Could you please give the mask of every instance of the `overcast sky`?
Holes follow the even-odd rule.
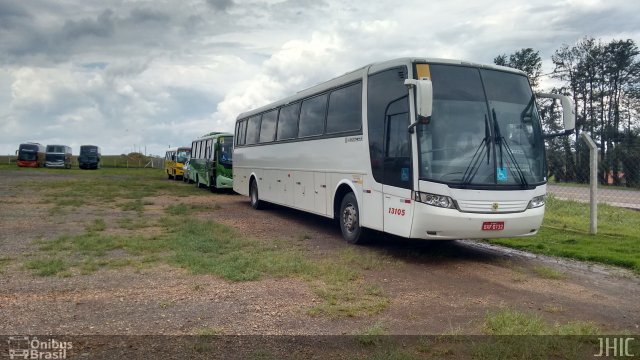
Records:
[[[239,113],[265,104],[372,62],[407,56],[450,58],[489,63],[499,54],[510,54],[521,48],[531,47],[540,52],[547,72],[551,71],[550,56],[564,44],[572,44],[586,36],[604,40],[631,39],[640,45],[640,2],[625,0],[564,0],[540,1],[461,0],[347,1],[342,0],[258,1],[230,0],[22,0],[0,0],[0,154],[13,154],[21,142],[34,141],[44,144],[68,144],[76,155],[81,144],[101,145],[104,154],[122,154],[133,150],[161,155],[168,146],[189,145],[194,138],[212,131],[232,131],[235,118]]]

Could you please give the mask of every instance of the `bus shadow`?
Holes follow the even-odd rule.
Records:
[[[493,263],[504,259],[509,256],[496,250],[474,245],[478,242],[467,240],[436,240],[408,239],[381,232],[369,230],[365,232],[365,242],[361,245],[355,245],[347,244],[343,239],[339,226],[334,220],[318,215],[274,204],[266,204],[265,211],[271,212],[275,215],[295,221],[311,232],[322,234],[313,238],[314,245],[324,248],[338,248],[351,246],[357,248],[367,249],[408,263],[427,263],[457,261],[469,261]]]
[[[368,242],[362,246],[367,248],[403,261],[411,263],[427,263],[457,261],[469,261],[489,263],[494,263],[505,259],[506,255],[499,252],[475,245],[476,242],[469,240],[435,240],[409,239],[378,232],[373,232],[369,237]]]

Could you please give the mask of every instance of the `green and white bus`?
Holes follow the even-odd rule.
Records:
[[[221,132],[212,132],[193,141],[191,149],[191,158],[189,161],[189,178],[199,187],[206,187],[213,191],[220,189],[231,189],[233,186],[232,163],[233,143],[233,134]]]

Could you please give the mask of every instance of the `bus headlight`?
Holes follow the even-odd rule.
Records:
[[[532,199],[529,203],[528,207],[526,208],[530,209],[540,207],[544,205],[545,205],[545,195],[540,195],[542,196],[537,196]]]
[[[423,203],[433,206],[445,208],[449,208],[453,209],[456,208],[455,203],[453,199],[447,196],[421,192],[416,191],[414,196],[414,200]]]

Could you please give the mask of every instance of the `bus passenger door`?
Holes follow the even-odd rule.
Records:
[[[393,234],[405,237],[410,236],[413,214],[413,203],[411,195],[412,183],[411,145],[409,133],[407,129],[409,125],[409,117],[406,108],[400,107],[400,112],[388,114],[386,118],[384,147],[384,181],[382,186],[384,211],[384,231]]]

